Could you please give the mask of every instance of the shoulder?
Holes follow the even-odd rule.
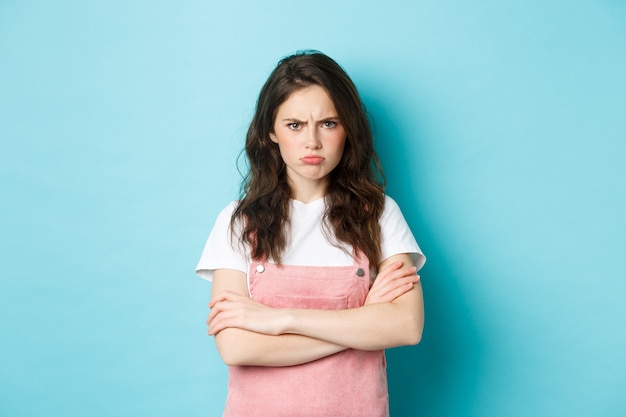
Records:
[[[401,210],[399,206],[395,200],[389,196],[385,194],[384,197],[384,208],[383,212],[381,216],[381,223],[383,223],[391,218],[397,217],[399,216],[403,217]]]
[[[239,203],[238,201],[231,201],[218,213],[209,236],[209,241],[216,245],[221,245],[228,241],[233,247],[238,240],[237,237],[243,231],[242,223],[239,221],[232,223],[232,217]]]
[[[229,203],[222,209],[218,215],[218,218],[222,217],[226,217],[230,218],[237,207],[239,203],[239,201],[238,200],[234,200]]]
[[[385,205],[385,209],[390,208],[398,208],[399,210],[399,207],[395,200],[393,198],[386,194],[384,194]]]
[[[231,221],[232,216],[238,205],[240,201],[234,200],[225,206],[218,214],[216,218],[214,228],[217,227],[221,228],[224,226],[229,226]]]
[[[196,273],[207,280],[212,280],[213,271],[217,269],[231,269],[245,272],[247,269],[247,248],[243,246],[237,237],[241,230],[239,224],[235,223],[234,228],[234,232],[231,228],[231,221],[232,215],[238,204],[238,201],[233,201],[223,208],[217,216],[202,253],[198,264],[196,268]]]

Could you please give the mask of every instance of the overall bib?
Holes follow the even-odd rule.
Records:
[[[349,349],[336,354],[301,365],[283,367],[229,366],[229,384],[224,417],[385,417],[389,416],[386,370],[384,351],[365,351]],[[366,257],[359,253],[355,257],[354,265],[341,267],[277,266],[264,260],[251,262],[248,275],[251,299],[276,308],[344,309],[358,307],[363,305],[370,287],[369,263]]]

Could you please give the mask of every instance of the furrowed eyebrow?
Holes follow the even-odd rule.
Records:
[[[299,123],[303,124],[308,122],[304,121],[294,118],[286,118],[281,120],[284,122],[290,122]],[[326,117],[319,120],[318,122],[331,121],[338,121],[340,120],[338,116],[329,116],[331,117]]]

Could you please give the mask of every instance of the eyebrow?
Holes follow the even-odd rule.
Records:
[[[295,118],[286,118],[281,120],[284,122],[291,122],[306,123],[305,121]],[[335,120],[339,120],[339,117],[337,116],[330,116],[328,117],[322,118],[319,120],[317,121],[324,121]]]

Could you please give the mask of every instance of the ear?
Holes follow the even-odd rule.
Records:
[[[269,134],[270,138],[274,143],[278,143],[278,140],[275,134],[273,132]]]

